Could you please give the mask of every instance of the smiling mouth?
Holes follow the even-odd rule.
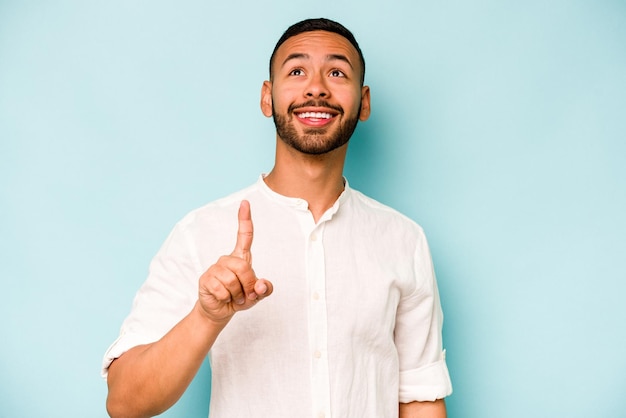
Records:
[[[295,104],[290,105],[288,109],[288,113],[291,113],[301,122],[312,127],[321,127],[330,123],[338,116],[343,114],[343,110],[340,106],[332,104],[324,100],[310,100],[308,101],[297,105]]]
[[[300,119],[330,119],[334,116],[332,114],[324,112],[304,112],[300,113],[296,113],[296,116]]]

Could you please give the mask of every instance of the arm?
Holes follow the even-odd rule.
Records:
[[[178,400],[192,380],[223,326],[213,324],[204,318],[197,302],[191,312],[160,340],[151,344],[134,347],[115,360],[109,367],[107,382],[108,386],[107,409],[111,417],[150,417],[161,413],[170,407]]]
[[[192,380],[218,336],[236,312],[250,308],[272,292],[272,284],[266,280],[258,280],[251,266],[251,248],[253,233],[249,204],[243,201],[239,211],[239,227],[235,249],[231,255],[222,257],[199,278],[199,297],[191,312],[186,316],[161,339],[153,343],[132,348],[117,359],[110,365],[108,373],[108,386],[107,409],[111,417],[150,417],[161,413],[170,407],[178,400]]]
[[[442,347],[442,326],[443,318],[435,276],[429,249],[424,235],[422,234],[415,253],[415,270],[419,285],[416,292],[402,301],[396,317],[396,329],[394,335],[400,358],[399,418],[447,418],[444,398],[453,392],[445,359],[445,352]]]
[[[444,399],[439,399],[433,402],[422,402],[400,403],[399,406],[399,418],[446,418],[447,416],[445,403]]]

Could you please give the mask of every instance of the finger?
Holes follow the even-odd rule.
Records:
[[[248,309],[250,305],[249,302],[255,303],[262,300],[266,297],[271,295],[273,291],[273,287],[272,283],[267,280],[263,279],[256,279],[252,285],[246,293],[247,300],[245,305],[240,304],[242,308],[234,307],[238,310],[243,309]]]
[[[237,240],[232,255],[240,258],[250,263],[252,262],[251,249],[253,237],[253,225],[251,215],[250,205],[248,201],[243,200],[240,205],[238,213],[238,225]]]
[[[246,310],[256,305],[258,302],[271,295],[273,291],[273,287],[272,283],[267,280],[263,279],[257,279],[254,284],[252,293],[248,295],[247,300],[243,303],[232,306],[235,311],[241,311]]]
[[[237,304],[243,304],[245,301],[245,296],[242,283],[240,279],[236,273],[230,269],[219,266],[218,274],[215,276],[222,284],[229,293],[233,302]]]
[[[239,304],[245,302],[245,297],[242,285],[235,272],[224,266],[223,260],[211,267],[204,276],[200,286],[205,288],[207,293],[211,295],[217,300],[226,303],[232,302]],[[235,259],[240,263],[248,265],[239,259]]]
[[[257,281],[258,280],[254,271],[249,263],[243,259],[234,255],[220,257],[216,266],[219,266],[229,271],[237,280],[238,285],[242,288],[246,298],[250,300],[254,300],[258,298],[254,288]],[[235,285],[233,283],[233,290]]]
[[[272,294],[273,290],[273,284],[269,281],[264,279],[261,279],[257,280],[254,286],[254,292],[258,295],[259,299],[266,297]]]
[[[206,282],[205,287],[200,289],[201,293],[209,295],[213,297],[217,301],[224,303],[229,303],[232,299],[230,292],[226,288],[223,283],[216,278],[211,276]],[[205,292],[202,291],[205,290]]]

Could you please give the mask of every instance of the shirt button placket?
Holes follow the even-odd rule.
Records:
[[[310,340],[311,346],[312,376],[313,405],[318,417],[330,417],[329,405],[330,401],[329,396],[330,390],[327,357],[325,353],[327,346],[327,326],[325,293],[325,270],[323,236],[323,223],[310,233],[308,247],[308,271],[310,290],[310,326],[311,336]]]

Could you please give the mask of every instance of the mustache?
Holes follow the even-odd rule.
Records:
[[[292,113],[296,109],[307,107],[323,107],[331,109],[343,114],[345,112],[341,106],[331,104],[324,100],[310,100],[300,104],[293,104],[289,105],[288,109],[288,113]]]

